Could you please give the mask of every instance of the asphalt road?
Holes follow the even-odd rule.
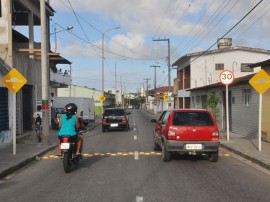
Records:
[[[40,201],[60,201],[123,202],[161,202],[200,201],[204,202],[215,201],[245,202],[250,201],[270,201],[270,174],[259,170],[234,157],[224,150],[220,150],[220,160],[216,163],[209,162],[206,158],[197,158],[190,156],[181,156],[175,155],[171,162],[162,162],[159,152],[153,152],[152,137],[152,130],[153,126],[150,120],[154,116],[144,111],[134,109],[129,117],[130,125],[130,131],[113,131],[102,133],[100,126],[84,134],[84,158],[76,168],[70,173],[64,173],[61,159],[54,156],[57,151],[50,152],[40,160],[33,163],[13,174],[5,181],[0,183],[0,201]]]

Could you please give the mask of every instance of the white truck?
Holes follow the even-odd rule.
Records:
[[[85,126],[90,122],[95,122],[95,107],[94,100],[93,98],[75,97],[51,97],[52,105],[55,108],[64,108],[65,105],[69,103],[75,103],[77,106],[78,107],[77,114],[84,124]]]

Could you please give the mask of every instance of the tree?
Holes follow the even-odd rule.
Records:
[[[219,110],[217,106],[219,101],[219,97],[215,94],[211,93],[213,94],[210,94],[210,96],[207,100],[207,104],[209,107],[216,121],[217,121],[217,119],[219,115]]]

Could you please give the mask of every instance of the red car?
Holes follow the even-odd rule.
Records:
[[[164,111],[158,120],[154,119],[151,120],[152,123],[156,123],[153,133],[154,133],[154,150],[157,151],[161,149],[162,153],[162,161],[169,161],[171,158],[171,152],[177,152],[181,154],[189,154],[194,155],[203,153],[208,155],[210,161],[214,162],[218,161],[219,139],[219,131],[218,126],[211,112],[207,110],[201,109],[173,109]]]

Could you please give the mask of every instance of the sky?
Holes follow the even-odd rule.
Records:
[[[189,53],[206,50],[233,27],[234,27],[224,38],[232,38],[233,46],[240,46],[258,48],[269,50],[270,39],[269,34],[270,4],[265,0],[252,10],[261,0],[97,0],[50,0],[50,4],[55,11],[55,15],[51,19],[51,50],[58,52],[72,63],[71,68],[72,84],[102,90],[102,34],[104,34],[104,89],[115,88],[115,78],[117,89],[121,86],[125,92],[137,92],[143,85],[146,89],[146,79],[148,79],[149,89],[154,88],[156,71],[156,86],[168,86],[168,38],[170,42],[170,64],[174,63],[177,59]],[[171,86],[176,76],[176,70],[171,68],[170,72],[171,78]],[[57,66],[60,68],[69,70],[69,66]],[[74,27],[70,31],[65,29],[70,26]],[[216,44],[210,49],[217,49]],[[243,17],[245,18],[236,26],[235,26]],[[251,13],[244,17],[249,12]]]

